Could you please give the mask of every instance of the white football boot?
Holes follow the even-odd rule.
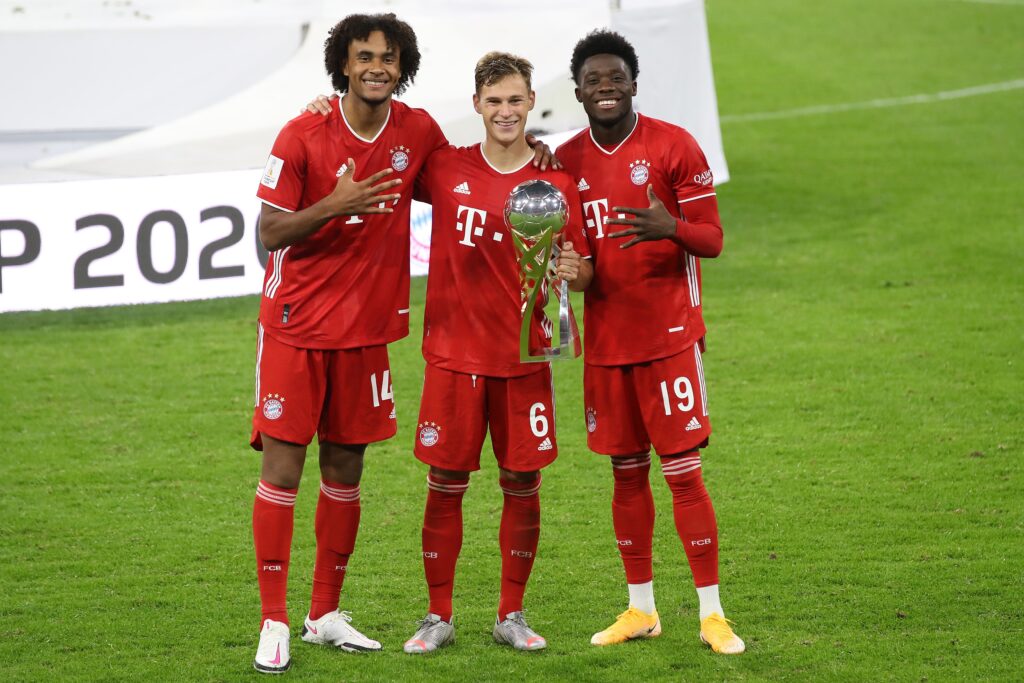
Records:
[[[254,663],[254,668],[262,673],[275,674],[282,674],[290,668],[290,634],[288,624],[268,619],[264,622]]]
[[[302,631],[302,640],[309,643],[335,646],[347,652],[361,652],[378,651],[382,649],[381,643],[366,637],[351,625],[351,615],[347,612],[341,612],[335,610],[322,616],[316,620],[311,620],[307,614]]]

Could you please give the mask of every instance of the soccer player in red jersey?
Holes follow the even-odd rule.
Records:
[[[593,635],[592,644],[605,645],[661,634],[653,593],[652,548],[654,506],[649,480],[651,445],[660,458],[662,471],[672,493],[674,521],[691,568],[700,601],[700,638],[717,652],[739,654],[745,646],[728,625],[719,599],[718,537],[714,510],[702,479],[700,449],[707,444],[711,430],[701,358],[705,332],[701,302],[700,258],[715,258],[722,249],[722,234],[711,170],[695,139],[680,127],[633,112],[632,102],[637,90],[638,61],[633,46],[616,32],[594,31],[576,44],[570,64],[578,98],[589,117],[590,127],[559,147],[556,154],[577,182],[585,213],[585,232],[592,258],[587,261],[566,248],[559,261],[579,263],[579,277],[570,284],[576,291],[585,290],[585,413],[589,448],[610,457],[614,474],[613,524],[628,583],[630,606],[610,627]]]
[[[321,482],[315,524],[316,552],[311,605],[302,630],[303,641],[354,651],[380,650],[381,645],[352,628],[348,614],[338,611],[340,591],[359,528],[361,475],[365,445],[392,437],[396,430],[387,344],[408,334],[410,192],[391,192],[411,183],[432,151],[448,145],[439,127],[427,113],[391,99],[405,89],[417,73],[420,57],[413,29],[392,14],[352,15],[335,25],[325,45],[325,64],[336,89],[344,93],[327,116],[303,114],[286,124],[274,144],[257,195],[263,200],[259,237],[271,254],[266,271],[259,317],[255,406],[251,444],[264,455],[253,511],[253,531],[262,610],[260,642],[254,664],[262,672],[281,673],[290,666],[288,617],[285,603],[295,500],[309,441],[318,435]]]
[[[438,151],[430,158],[417,183],[417,198],[433,204],[433,221],[422,352],[427,363],[414,453],[429,467],[422,539],[423,560],[429,595],[429,612],[403,649],[414,654],[429,652],[454,641],[452,594],[455,569],[462,542],[462,500],[472,472],[480,468],[481,447],[489,429],[499,472],[504,501],[499,538],[502,561],[501,584],[494,638],[519,650],[541,650],[547,643],[522,619],[523,597],[537,551],[540,526],[541,469],[557,458],[551,372],[549,363],[520,363],[521,299],[518,258],[502,211],[512,189],[528,179],[546,179],[564,192],[571,214],[562,239],[582,243],[581,214],[575,181],[563,171],[540,172],[529,164],[534,155],[523,134],[535,97],[531,87],[532,64],[507,53],[488,53],[476,64],[474,106],[482,117],[487,136],[482,144]],[[548,345],[544,312],[538,309],[533,321],[533,344]],[[575,278],[578,267],[568,263],[562,274]]]

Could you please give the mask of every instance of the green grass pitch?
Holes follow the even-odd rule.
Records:
[[[720,519],[723,603],[749,647],[741,658],[715,657],[697,641],[696,599],[658,468],[651,473],[658,509],[654,581],[665,633],[656,640],[597,650],[587,640],[626,606],[624,579],[610,527],[610,466],[584,448],[580,361],[557,367],[559,459],[544,475],[542,546],[527,596],[528,617],[551,645],[542,653],[518,654],[490,642],[498,585],[497,522],[501,504],[493,459],[474,478],[465,503],[465,542],[456,582],[457,645],[427,658],[406,657],[400,648],[427,607],[418,546],[426,469],[410,456],[422,370],[417,329],[392,349],[400,435],[369,450],[364,482],[364,518],[342,601],[362,629],[385,642],[385,653],[357,657],[293,642],[292,680],[865,681],[1020,680],[1024,674],[1024,465],[1024,356],[1024,89],[926,103],[754,120],[739,115],[936,93],[1024,78],[1024,3],[943,0],[709,1],[708,14],[725,145],[733,179],[718,192],[727,241],[721,259],[705,262],[705,308],[711,334],[705,364],[715,431],[704,471]],[[251,680],[259,613],[249,523],[259,460],[247,449],[257,300],[251,297],[197,303],[0,316],[0,483],[0,679],[22,681]],[[289,597],[293,625],[308,609],[317,468],[312,460],[299,495]],[[412,320],[422,312],[423,281],[416,281]]]

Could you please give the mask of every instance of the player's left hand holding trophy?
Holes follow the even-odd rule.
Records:
[[[542,362],[554,359],[570,359],[581,355],[581,346],[577,326],[570,306],[567,282],[559,280],[557,287],[551,287],[554,281],[553,256],[557,255],[557,240],[569,217],[569,209],[564,194],[550,182],[543,180],[530,180],[517,185],[507,198],[504,211],[506,223],[512,235],[518,256],[522,304],[522,321],[520,338],[521,362]],[[551,289],[555,291],[558,308],[557,339],[554,335],[554,327],[545,312]]]

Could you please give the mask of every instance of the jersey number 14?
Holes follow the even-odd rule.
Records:
[[[390,371],[386,370],[382,373],[380,384],[378,385],[376,373],[370,374],[373,404],[374,407],[379,407],[382,401],[389,400],[393,400],[393,386],[390,380]]]

